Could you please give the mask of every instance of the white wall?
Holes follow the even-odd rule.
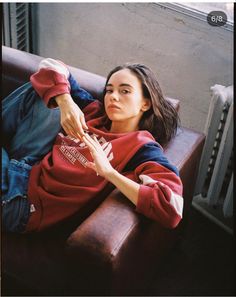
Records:
[[[37,39],[37,51],[41,56],[58,58],[71,65],[105,76],[114,66],[128,61],[144,63],[156,72],[163,90],[167,96],[180,99],[181,103],[180,117],[183,125],[203,132],[210,101],[210,86],[216,84],[229,85],[233,82],[233,33],[219,27],[212,27],[207,23],[162,7],[153,3],[41,3],[36,5],[38,26]]]

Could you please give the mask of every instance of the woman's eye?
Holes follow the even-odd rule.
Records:
[[[131,92],[128,90],[122,90],[123,95],[124,94],[127,94]]]
[[[112,90],[106,90],[105,93],[112,93]]]

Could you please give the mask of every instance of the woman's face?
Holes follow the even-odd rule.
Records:
[[[112,75],[107,83],[106,88],[105,96],[104,98],[105,110],[109,118],[112,122],[111,130],[122,130],[116,132],[123,132],[134,131],[138,129],[138,125],[141,118],[144,112],[149,109],[151,104],[149,100],[144,98],[143,95],[142,86],[140,81],[135,74],[128,69],[123,69],[116,72]]]

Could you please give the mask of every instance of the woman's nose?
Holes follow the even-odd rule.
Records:
[[[110,97],[111,100],[114,101],[119,101],[119,95],[115,92],[113,92]]]

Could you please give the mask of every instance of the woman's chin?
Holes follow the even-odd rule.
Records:
[[[112,114],[108,114],[108,118],[112,121],[121,121],[122,119],[120,116],[116,115],[114,113]]]

